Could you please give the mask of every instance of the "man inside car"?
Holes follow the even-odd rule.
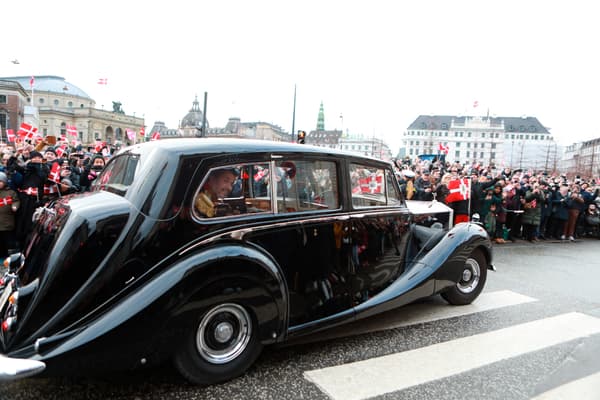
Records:
[[[195,202],[195,206],[198,212],[204,216],[210,218],[218,216],[231,215],[230,208],[222,201],[230,195],[239,174],[237,170],[233,168],[225,168],[223,169],[217,169],[212,171],[202,189],[198,195]]]

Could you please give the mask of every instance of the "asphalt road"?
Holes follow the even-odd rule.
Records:
[[[256,364],[242,377],[221,385],[198,387],[188,384],[169,366],[116,375],[84,378],[32,378],[0,385],[0,399],[337,399],[366,398],[389,399],[539,399],[576,398],[565,394],[568,389],[576,390],[578,399],[600,399],[600,310],[600,240],[587,239],[573,243],[545,242],[533,244],[522,242],[495,246],[495,264],[498,270],[489,274],[486,289],[472,306],[452,307],[437,297],[364,321],[278,348],[267,348]]]

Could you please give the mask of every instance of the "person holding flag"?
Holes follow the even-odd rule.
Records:
[[[469,222],[471,190],[471,182],[470,178],[454,178],[449,181],[447,185],[448,187],[448,193],[446,197],[446,204],[454,210],[454,223],[455,225],[462,222]]]
[[[34,150],[29,153],[29,159],[26,163],[23,169],[23,181],[19,190],[19,197],[21,206],[17,215],[16,238],[17,242],[22,243],[29,233],[32,226],[32,216],[36,208],[40,205],[40,201],[43,197],[44,185],[50,172],[48,166],[43,161],[42,154]]]
[[[8,182],[8,177],[6,173],[0,171],[0,257],[6,257],[11,249],[15,248],[15,239],[14,235],[15,223],[15,215],[18,210],[20,205],[19,198],[16,192],[9,187]]]

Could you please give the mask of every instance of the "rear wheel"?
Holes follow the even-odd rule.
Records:
[[[242,374],[256,359],[262,350],[262,345],[258,339],[258,331],[256,322],[250,311],[241,305],[234,303],[222,303],[209,308],[187,334],[182,345],[175,355],[174,361],[177,368],[184,377],[193,383],[205,385],[228,380]]]
[[[453,286],[441,293],[442,297],[449,303],[455,305],[464,305],[472,303],[480,294],[485,284],[487,276],[487,262],[482,250],[476,249],[466,260],[459,281]]]

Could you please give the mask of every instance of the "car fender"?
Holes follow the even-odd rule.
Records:
[[[258,249],[248,244],[216,244],[209,248],[189,255],[178,260],[138,288],[116,305],[47,351],[34,357],[39,360],[48,360],[79,349],[85,349],[91,353],[96,353],[109,346],[135,351],[127,346],[138,339],[142,343],[149,332],[161,332],[149,348],[164,340],[173,340],[184,324],[190,322],[186,318],[204,307],[205,303],[234,298],[241,299],[253,309],[259,324],[260,340],[266,344],[284,339],[287,326],[287,288],[278,266],[272,259]],[[239,284],[215,297],[214,289],[220,282],[235,282]],[[245,268],[242,279],[232,280],[234,274],[237,278],[241,268]]]

